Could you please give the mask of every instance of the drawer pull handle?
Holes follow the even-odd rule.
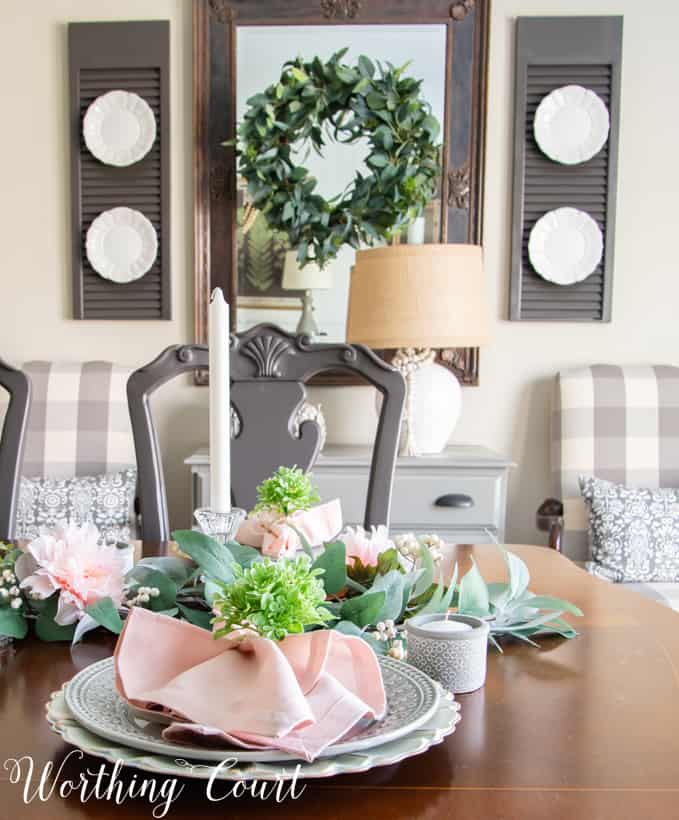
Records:
[[[435,500],[435,506],[462,509],[470,508],[474,506],[474,501],[472,497],[465,494],[453,493],[451,494],[446,494],[439,497]]]

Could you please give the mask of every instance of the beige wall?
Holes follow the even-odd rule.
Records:
[[[492,17],[484,242],[495,323],[493,341],[481,354],[481,387],[464,390],[464,412],[454,440],[486,444],[511,456],[518,463],[510,484],[509,539],[528,542],[538,540],[533,527],[534,510],[548,488],[547,407],[550,377],[557,369],[590,361],[679,363],[679,337],[676,319],[679,275],[675,247],[679,229],[675,198],[679,192],[677,80],[679,73],[679,11],[672,0],[657,0],[651,15],[638,0],[603,1],[494,0]],[[30,4],[20,0],[0,0],[0,98],[3,116],[0,131],[0,288],[3,319],[0,325],[0,354],[10,360],[103,358],[134,365],[147,361],[166,345],[192,339],[191,88],[191,25],[189,0],[51,0]],[[609,326],[507,323],[513,73],[513,18],[518,15],[557,14],[625,14],[622,117],[613,320]],[[66,21],[169,18],[172,22],[172,247],[174,319],[170,322],[78,322],[70,320]],[[157,405],[174,524],[184,525],[189,517],[188,478],[181,460],[206,439],[207,425],[206,392],[184,381],[161,392]],[[316,390],[326,412],[332,441],[369,441],[374,426],[373,403],[369,389]]]

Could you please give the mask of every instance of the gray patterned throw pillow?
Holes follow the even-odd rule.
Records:
[[[679,582],[679,488],[663,489],[633,489],[604,480],[581,476],[579,480],[582,494],[589,512],[589,530],[594,573],[617,582]]]
[[[111,474],[76,477],[71,479],[21,478],[16,527],[18,537],[33,538],[38,537],[40,527],[53,527],[61,520],[73,521],[80,524],[89,521],[97,526],[105,542],[128,541],[136,535],[134,531],[134,504],[137,474],[135,467]]]

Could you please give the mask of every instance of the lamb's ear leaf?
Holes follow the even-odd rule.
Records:
[[[433,582],[435,573],[434,563],[429,549],[425,546],[421,544],[420,551],[420,566],[424,571],[416,583],[413,592],[413,597],[417,597],[429,589]]]
[[[484,581],[476,564],[472,558],[472,566],[462,578],[460,582],[459,588],[458,611],[462,614],[466,614],[481,617],[489,616],[489,598],[488,589]]]
[[[505,561],[508,567],[510,599],[514,600],[520,597],[526,592],[530,578],[529,570],[524,562],[514,554],[506,550],[502,549]]]

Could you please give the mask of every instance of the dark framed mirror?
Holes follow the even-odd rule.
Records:
[[[260,214],[244,234],[240,221],[247,194],[238,176],[235,152],[222,144],[233,138],[247,99],[276,80],[285,61],[298,56],[323,58],[348,45],[347,62],[354,62],[360,54],[399,65],[409,61],[408,73],[423,80],[422,91],[442,125],[442,171],[439,191],[425,211],[425,241],[482,243],[482,230],[486,81],[490,0],[194,0],[194,158],[195,342],[206,343],[208,295],[213,287],[222,287],[231,306],[232,330],[241,331],[261,322],[272,322],[293,333],[301,312],[300,292],[285,289],[282,275],[286,249],[285,238],[272,233]],[[343,342],[349,275],[354,251],[343,247],[333,267],[330,287],[316,291],[316,319],[323,334],[320,341]],[[363,145],[331,145],[313,169],[323,195],[331,195],[350,182],[362,161]],[[464,385],[479,384],[479,356],[477,348],[439,350],[439,361],[452,369]],[[320,384],[351,384],[349,377],[339,374],[324,377]],[[206,373],[195,376],[197,383],[206,383]],[[392,351],[379,351],[388,360]]]

